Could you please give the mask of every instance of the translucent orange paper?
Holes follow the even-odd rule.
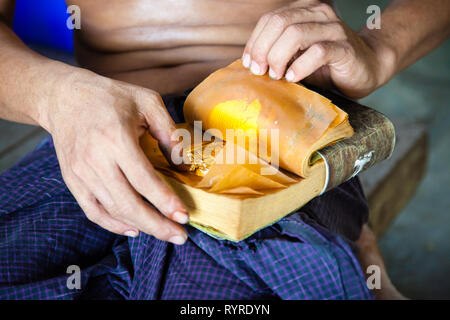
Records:
[[[308,89],[301,85],[280,80],[272,80],[268,75],[256,76],[242,66],[241,61],[237,60],[228,66],[213,73],[193,90],[188,97],[184,106],[184,112],[187,123],[192,123],[196,120],[202,121],[203,129],[217,129],[222,133],[222,137],[226,140],[226,129],[255,130],[257,133],[257,145],[266,149],[267,154],[257,152],[258,156],[272,163],[271,154],[273,142],[270,133],[273,128],[279,131],[279,163],[280,167],[303,177],[311,155],[314,151],[314,147],[327,130],[338,125],[347,119],[347,114],[333,104],[328,99],[313,91]],[[260,135],[262,129],[266,129],[268,134]]]
[[[324,97],[298,84],[290,83],[283,80],[273,80],[266,76],[255,76],[242,66],[240,60],[213,73],[193,90],[187,98],[184,107],[186,123],[177,126],[193,132],[194,121],[201,121],[202,130],[216,129],[214,135],[221,135],[214,142],[221,146],[215,154],[205,157],[205,148],[211,145],[207,141],[195,146],[192,140],[189,144],[191,159],[191,171],[181,172],[171,167],[159,149],[157,141],[146,133],[141,139],[141,146],[155,168],[164,174],[192,187],[201,188],[209,192],[242,195],[263,195],[297,182],[306,176],[313,152],[331,142],[353,134],[352,128],[347,124],[346,129],[334,130],[347,121],[347,114],[337,107]],[[237,161],[237,154],[233,154],[231,163],[224,161],[226,150],[229,146],[234,150],[244,150],[244,163]],[[227,140],[227,129],[242,130],[248,139],[241,141],[235,137]],[[281,170],[277,170],[271,148],[278,142],[279,157],[278,162]],[[279,139],[274,140],[270,133],[272,129],[277,131]],[[272,174],[261,174],[263,169]],[[248,147],[257,144],[257,150]]]
[[[204,176],[200,176],[191,171],[178,171],[170,166],[168,162],[160,150],[157,141],[147,133],[141,138],[140,143],[142,148],[154,167],[164,174],[190,186],[200,188],[210,192],[218,193],[235,194],[262,195],[275,189],[285,188],[289,185],[298,181],[298,178],[278,170],[274,170],[272,175],[261,175],[261,169],[270,167],[271,166],[260,159],[257,164],[252,164],[247,160],[245,164],[214,164],[210,166]],[[252,157],[247,151],[246,158],[248,159]]]

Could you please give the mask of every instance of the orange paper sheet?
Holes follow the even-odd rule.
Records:
[[[271,154],[272,144],[270,132],[274,128],[278,133],[279,166],[300,176],[305,177],[303,170],[305,163],[304,159],[308,157],[314,144],[325,133],[327,129],[340,123],[347,117],[346,113],[339,109],[326,98],[301,85],[280,80],[272,80],[267,74],[263,76],[256,76],[242,66],[241,61],[237,60],[228,66],[213,73],[193,90],[188,97],[184,106],[184,112],[187,123],[193,124],[197,120],[202,121],[203,129],[218,129],[226,141],[226,129],[256,130],[259,141],[255,143],[267,151],[267,156],[258,152],[258,156],[272,163]],[[267,130],[267,134],[261,135],[261,129]]]
[[[141,142],[144,151],[154,166],[164,174],[190,186],[204,189],[209,192],[229,194],[262,195],[288,186],[299,181],[305,176],[303,171],[314,144],[329,128],[337,125],[347,118],[347,114],[331,103],[331,101],[299,84],[289,83],[283,80],[271,80],[268,75],[256,76],[240,65],[242,61],[238,60],[228,66],[213,73],[191,92],[184,105],[184,112],[187,123],[178,126],[192,130],[195,121],[201,121],[203,130],[214,129],[220,133],[226,147],[245,149],[245,163],[236,163],[226,164],[223,159],[225,147],[218,154],[214,154],[214,161],[202,177],[191,172],[181,172],[171,167],[160,151],[157,142],[148,133],[142,137]],[[241,130],[256,133],[243,142],[238,139],[227,140],[227,129]],[[273,162],[271,129],[277,131],[279,139],[278,148],[279,154],[277,166]],[[275,173],[270,175],[261,174],[262,169],[268,170],[278,166],[284,170],[270,170]],[[257,145],[257,150],[249,150],[249,144]],[[267,134],[262,136],[264,129]],[[264,153],[259,152],[264,149]]]
[[[155,168],[164,174],[190,186],[200,188],[206,191],[215,193],[232,194],[263,195],[276,189],[285,188],[301,179],[279,170],[272,170],[276,173],[272,175],[261,175],[261,168],[269,169],[271,166],[260,159],[257,164],[250,163],[240,164],[213,164],[208,171],[203,177],[197,175],[190,171],[179,171],[170,166],[168,162],[160,150],[157,142],[150,134],[146,133],[140,138],[140,143],[142,148],[152,164]],[[252,156],[247,153],[246,156],[247,162]]]

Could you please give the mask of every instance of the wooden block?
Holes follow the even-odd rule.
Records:
[[[427,133],[425,125],[418,123],[402,123],[394,119],[393,121],[396,131],[396,146],[391,158],[384,161],[370,168],[359,175],[365,193],[368,199],[370,212],[369,223],[377,237],[381,237],[397,216],[413,196],[423,177],[426,170],[428,149],[428,144]]]

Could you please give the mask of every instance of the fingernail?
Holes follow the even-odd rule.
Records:
[[[138,233],[136,231],[130,230],[123,233],[125,234],[123,235],[134,238],[138,236]]]
[[[294,81],[294,72],[291,70],[290,70],[286,73],[285,77],[287,81],[292,82]]]
[[[269,69],[269,77],[275,80],[277,79],[277,76],[275,72],[270,68]]]
[[[178,222],[178,223],[185,224],[189,221],[189,219],[188,215],[179,211],[176,211],[173,215],[174,220]]]
[[[250,69],[253,74],[258,75],[262,75],[260,74],[261,70],[260,67],[257,63],[253,61],[251,64],[251,68]]]
[[[250,60],[250,55],[248,54],[244,54],[243,56],[242,63],[245,68],[249,68],[250,66],[251,61]]]
[[[169,240],[169,242],[170,242],[177,245],[183,245],[186,241],[187,237],[184,237],[180,235],[174,235],[176,236],[172,236]]]

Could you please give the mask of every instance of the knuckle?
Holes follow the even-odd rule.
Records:
[[[304,38],[305,40],[305,35],[308,34],[309,26],[306,24],[296,24],[288,27],[287,32],[288,30],[288,37],[292,39],[298,48],[298,49],[302,50],[306,49]]]
[[[111,215],[115,210],[115,203],[111,196],[107,192],[103,192],[101,203],[104,209]]]
[[[344,42],[341,42],[341,47],[343,48],[343,52],[345,56],[349,56],[354,57],[356,53],[354,48],[351,44],[346,41],[342,41]]]
[[[139,199],[132,199],[134,198],[127,200],[123,199],[123,200],[119,202],[115,202],[114,205],[109,208],[108,209],[110,215],[115,217],[122,218],[129,218],[133,217],[136,213],[140,212],[140,205],[139,201],[135,201]]]
[[[271,51],[270,51],[268,55],[268,64],[274,69],[278,68],[277,67],[277,63],[279,59],[277,58],[277,54],[275,52]]]
[[[323,44],[319,43],[318,44],[314,44],[312,47],[315,53],[315,56],[319,59],[323,59],[326,55],[327,51],[326,48]]]
[[[156,208],[162,213],[166,215],[167,215],[172,211],[171,209],[173,206],[174,201],[173,200],[174,197],[171,196],[166,193],[156,194],[157,193],[152,193],[147,195],[148,199],[152,204],[155,208]]]
[[[303,25],[299,24],[291,24],[290,26],[286,28],[286,35],[289,39],[293,39],[294,40],[298,43],[300,40],[303,34],[304,30],[305,29]]]
[[[158,225],[153,227],[154,231],[152,232],[153,236],[154,236],[160,240],[165,241],[166,241],[171,238],[172,233],[171,229],[169,227],[165,226]]]
[[[339,22],[334,22],[336,23],[332,23],[333,37],[334,35],[335,40],[344,40],[348,37],[346,37],[346,32],[345,28],[343,24]]]
[[[119,206],[118,207],[111,210],[113,212],[110,212],[111,216],[118,218],[125,218],[125,217],[129,218],[133,216],[136,211],[131,204],[125,203],[124,203]]]
[[[174,194],[170,193],[171,194],[167,193],[162,197],[164,205],[164,209],[167,213],[168,214],[174,210],[174,208],[183,206],[183,204],[178,197]]]
[[[272,17],[274,14],[273,12],[269,12],[267,13],[266,13],[261,17],[259,21],[263,23],[267,23]]]
[[[139,88],[137,91],[141,97],[148,101],[151,101],[152,103],[148,105],[153,106],[158,106],[163,105],[163,101],[162,98],[159,93],[150,89],[146,88],[142,89],[143,88]],[[142,101],[143,100],[138,99],[138,101]]]
[[[288,35],[298,40],[301,38],[302,38],[303,34],[308,31],[307,28],[308,28],[306,24],[293,24],[288,27],[286,31],[287,31]]]
[[[265,60],[265,55],[259,48],[255,47],[252,51],[251,57],[253,58],[251,59],[257,62],[264,62]]]
[[[336,16],[336,14],[333,8],[333,7],[326,3],[323,3],[323,2],[319,4],[316,7],[317,10],[324,13],[329,19],[335,18]]]
[[[154,199],[155,199],[155,193],[151,186],[149,182],[149,178],[148,173],[144,172],[132,178],[132,184],[137,191],[143,192],[146,197],[151,199],[147,199],[150,201]]]
[[[113,204],[113,205],[107,207],[107,209],[105,208],[111,217],[116,218],[122,218],[120,217],[124,216],[123,210],[121,210],[118,208]]]
[[[284,12],[280,12],[280,13],[273,14],[271,18],[270,19],[270,24],[272,28],[281,29],[283,29],[288,25],[289,19],[288,15]]]

